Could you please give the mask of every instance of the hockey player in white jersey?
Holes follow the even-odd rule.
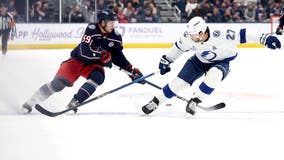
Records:
[[[193,95],[186,107],[186,112],[194,115],[196,111],[196,106],[200,103],[213,92],[217,85],[221,83],[228,74],[229,70],[230,62],[236,58],[238,54],[237,45],[248,42],[259,42],[267,47],[272,49],[281,48],[281,42],[276,37],[266,34],[256,33],[245,28],[237,30],[229,28],[217,28],[209,27],[201,17],[194,17],[187,23],[185,31],[178,41],[176,41],[169,52],[161,58],[159,65],[160,73],[163,75],[170,71],[170,64],[174,62],[183,53],[191,50],[196,53],[190,58],[187,61],[177,76],[177,77],[164,86],[161,93],[154,96],[152,100],[149,103],[142,107],[142,111],[146,114],[149,114],[154,111],[157,107],[168,99],[171,98],[193,84],[193,82],[205,74],[205,78],[201,83],[198,90]]]

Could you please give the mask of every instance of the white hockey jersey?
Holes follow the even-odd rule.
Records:
[[[224,28],[219,28],[213,27],[215,28],[209,26],[209,37],[207,41],[203,42],[195,42],[191,39],[189,34],[185,31],[178,41],[176,41],[169,53],[168,52],[167,56],[170,60],[174,61],[183,53],[189,51],[194,51],[197,57],[201,62],[206,63],[211,63],[223,61],[229,61],[233,59],[237,56],[238,49],[237,48],[237,44],[244,43],[248,41],[253,42],[259,42],[261,35],[255,34],[251,36],[247,36],[246,33],[251,33],[244,29],[240,29],[236,30],[223,27]]]

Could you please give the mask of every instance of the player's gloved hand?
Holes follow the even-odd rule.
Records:
[[[276,29],[276,34],[278,35],[282,35],[283,30],[279,28]]]
[[[104,67],[108,67],[111,68],[112,66],[112,61],[110,52],[102,52],[100,56],[100,60],[102,63]]]
[[[132,74],[128,76],[131,78],[132,82],[133,81],[139,78],[143,77],[143,75],[138,68],[134,68],[130,67],[131,68],[127,70],[127,71]],[[145,80],[141,80],[143,81],[139,81],[138,83],[145,84]]]
[[[272,49],[281,48],[281,43],[277,37],[269,35],[270,34],[263,34],[261,38],[260,39],[260,43],[264,45],[268,48]]]
[[[167,58],[166,55],[163,55],[161,59],[160,60],[159,67],[161,76],[162,75],[163,75],[170,71],[171,70],[170,65],[172,62],[172,61]]]
[[[278,35],[282,35],[283,29],[283,27],[282,29],[279,25],[278,28],[276,30],[276,34]]]

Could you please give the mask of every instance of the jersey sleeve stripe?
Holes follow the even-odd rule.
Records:
[[[240,43],[246,43],[247,42],[246,39],[246,29],[241,29],[240,32]]]

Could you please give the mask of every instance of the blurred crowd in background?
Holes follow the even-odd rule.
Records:
[[[154,23],[161,22],[165,23],[172,22],[186,22],[191,18],[195,16],[201,16],[208,22],[214,23],[255,22],[269,22],[271,16],[279,16],[281,10],[284,6],[284,0],[61,0],[6,0],[8,11],[13,15],[15,20],[19,23],[33,22],[40,23],[38,22],[52,23],[56,22],[69,23],[96,22],[96,15],[100,10],[109,8],[115,12],[120,23]],[[166,17],[173,14],[177,14],[176,21]],[[174,8],[177,12],[173,12]]]

